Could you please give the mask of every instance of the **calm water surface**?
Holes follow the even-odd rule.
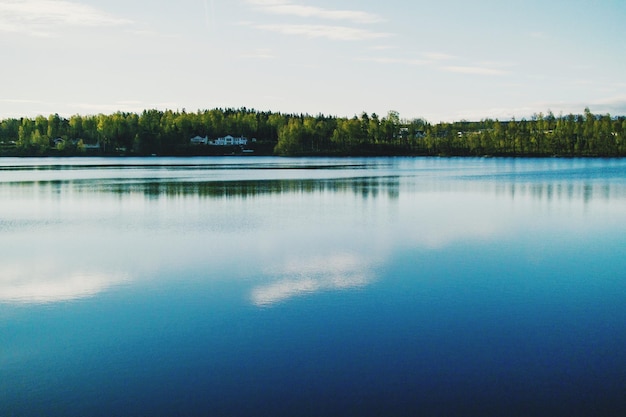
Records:
[[[626,160],[382,158],[366,159],[213,158],[165,159],[4,159],[0,159],[0,416],[142,416],[201,415],[220,416],[392,416],[624,416],[626,410]]]

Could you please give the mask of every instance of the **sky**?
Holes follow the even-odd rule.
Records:
[[[626,115],[626,4],[625,0],[444,0],[383,1],[358,0],[0,0],[0,118],[58,114],[64,117],[122,111],[137,112],[152,108],[193,111],[216,108],[250,108],[262,111],[350,117],[366,112],[383,116],[393,109],[404,119],[423,118],[434,124],[441,121],[524,118],[543,112],[581,114],[587,106],[595,114]]]

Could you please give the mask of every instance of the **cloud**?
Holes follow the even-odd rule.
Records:
[[[358,58],[357,61],[370,62],[381,64],[401,65],[418,66],[431,66],[439,64],[442,61],[446,61],[456,59],[456,57],[442,52],[426,52],[419,54],[419,58],[408,58],[384,57],[374,57]],[[382,47],[374,47],[370,48],[376,50],[399,49],[396,47],[388,47],[384,46]]]
[[[275,55],[273,54],[271,49],[265,48],[259,48],[254,51],[250,53],[241,55],[242,58],[259,59],[268,60],[266,59],[271,59],[275,58]]]
[[[475,121],[487,118],[503,120],[509,120],[513,118],[519,119],[526,118],[530,118],[532,114],[544,111],[549,107],[535,106],[521,106],[519,107],[503,107],[481,108],[476,108],[460,110],[454,114],[448,115],[447,121],[470,120]]]
[[[375,14],[361,11],[349,10],[340,10],[326,9],[318,7],[294,4],[289,1],[263,0],[249,0],[248,3],[257,7],[264,12],[272,14],[294,16],[306,18],[315,18],[331,20],[341,20],[364,24],[375,23],[383,21],[381,17]]]
[[[0,32],[10,32],[42,37],[53,36],[55,32],[66,27],[96,27],[126,25],[132,21],[114,16],[91,6],[69,1],[39,0],[0,0]]]
[[[215,9],[214,2],[215,1],[211,0],[210,3],[206,0],[204,0],[205,22],[206,28],[210,30],[215,30],[216,26],[215,21]]]
[[[122,100],[111,103],[98,103],[78,102],[70,103],[66,106],[71,109],[70,113],[79,110],[86,111],[92,114],[95,113],[99,113],[110,114],[118,111],[135,112],[140,112],[146,109],[175,109],[181,107],[177,102],[164,102],[160,103],[152,102],[145,102],[138,100]]]
[[[376,50],[391,50],[398,49],[401,47],[397,45],[376,45],[378,46],[373,46],[369,49]]]
[[[440,61],[454,59],[455,57],[449,54],[434,52],[421,53],[421,58],[405,58],[383,57],[374,57],[360,58],[359,61],[367,62],[371,62],[383,64],[401,64],[415,66],[431,65],[436,64]],[[389,49],[387,48],[371,48],[374,49]]]
[[[442,70],[455,73],[473,75],[499,76],[506,75],[510,73],[507,69],[509,69],[516,66],[517,64],[513,62],[493,61],[483,61],[467,65],[450,65],[441,67]]]
[[[255,28],[262,30],[288,35],[304,36],[310,38],[324,38],[332,40],[351,41],[357,41],[383,38],[393,36],[389,33],[374,32],[357,28],[341,26],[313,25],[277,24],[270,24],[268,25],[256,25]]]
[[[404,59],[400,58],[378,57],[373,57],[369,58],[359,58],[358,61],[366,62],[370,62],[382,64],[403,64],[407,65],[418,66],[425,65],[430,63],[430,61],[417,59]]]
[[[275,282],[254,288],[251,292],[251,300],[254,305],[262,307],[269,306],[288,299],[318,292],[363,287],[373,281],[370,264],[356,255],[346,254],[338,254],[327,258],[323,257],[306,260],[295,260],[285,265],[278,271],[278,275],[285,277]]]
[[[615,115],[622,115],[626,114],[626,95],[621,95],[599,99],[591,102],[588,106],[592,112],[601,113],[609,113]],[[583,112],[580,109],[579,112]]]
[[[442,61],[454,59],[457,58],[454,56],[446,53],[438,52],[427,52],[423,54],[425,58],[426,58],[432,61]]]
[[[556,115],[561,113],[565,114],[582,114],[585,108],[589,107],[593,114],[602,114],[621,115],[626,114],[626,95],[605,98],[587,101],[539,101],[528,103],[515,107],[506,107],[476,108],[461,110],[453,114],[449,115],[448,121],[457,121],[461,119],[470,120],[478,120],[486,118],[505,120],[509,120],[514,117],[518,120],[524,118],[529,119],[535,114],[543,112],[551,111]]]
[[[287,0],[248,0],[247,3],[253,6],[258,10],[269,14],[330,21],[341,21],[356,24],[370,24],[385,21],[381,17],[375,14],[356,10],[339,10],[296,4]],[[305,36],[311,38],[323,38],[331,40],[348,41],[355,41],[379,39],[394,36],[390,33],[378,32],[350,26],[342,25],[311,24],[291,23],[259,24],[247,23],[257,29],[293,36]]]
[[[557,115],[561,113],[566,114],[582,114],[585,107],[590,107],[593,113],[607,113],[607,108],[599,101],[592,102],[576,101],[537,101],[528,103],[522,103],[518,106],[481,108],[477,107],[469,109],[462,109],[450,115],[446,120],[451,121],[457,121],[461,119],[470,120],[479,120],[487,118],[503,120],[509,120],[513,118],[519,119],[530,119],[533,115],[550,111]],[[619,100],[606,105],[619,107]],[[626,110],[626,98],[622,103]],[[610,114],[619,114],[612,112]]]
[[[39,100],[23,99],[0,99],[0,102],[6,103],[17,104],[40,104],[43,102]]]
[[[499,76],[507,74],[507,72],[503,70],[491,67],[475,66],[445,66],[440,69],[449,72],[472,75],[478,75]]]

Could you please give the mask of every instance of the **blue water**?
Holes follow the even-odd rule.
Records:
[[[248,416],[273,415],[448,416],[626,416],[626,160],[575,159],[301,158],[0,159],[0,416],[168,416],[175,415]]]

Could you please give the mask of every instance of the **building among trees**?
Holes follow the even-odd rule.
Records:
[[[193,145],[198,145],[223,146],[244,146],[248,144],[248,139],[242,136],[238,137],[234,137],[230,135],[226,135],[228,136],[218,138],[213,140],[209,140],[207,136],[203,137],[199,136],[196,136],[190,139],[190,143]]]

